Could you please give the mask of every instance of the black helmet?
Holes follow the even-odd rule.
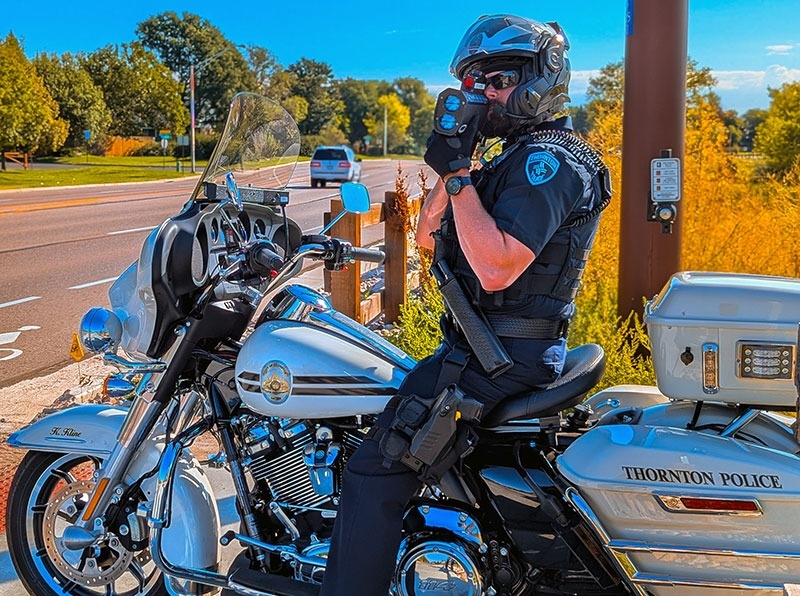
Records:
[[[521,82],[509,97],[506,105],[507,115],[537,124],[562,110],[565,103],[569,101],[568,88],[570,77],[570,68],[567,52],[569,45],[567,38],[556,22],[545,23],[510,15],[481,16],[467,31],[458,46],[450,66],[450,72],[460,80],[475,69],[486,73],[499,70],[516,69],[521,72]]]

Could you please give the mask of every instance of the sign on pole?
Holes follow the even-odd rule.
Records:
[[[656,158],[651,161],[651,197],[653,202],[674,202],[680,200],[680,162],[679,158]]]

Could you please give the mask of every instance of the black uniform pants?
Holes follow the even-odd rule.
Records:
[[[401,539],[403,515],[408,502],[422,486],[415,472],[398,462],[387,469],[377,441],[367,438],[348,461],[344,472],[342,496],[333,534],[321,596],[387,596]],[[470,359],[461,374],[458,385],[467,396],[482,402],[485,414],[504,397],[549,385],[560,374],[566,349],[565,339],[541,340],[503,338],[503,344],[515,364],[510,370],[495,379],[488,379],[475,358]],[[433,355],[419,362],[404,380],[399,390],[400,395],[433,396],[443,363],[451,348],[451,340],[456,339],[451,331],[448,338]],[[388,428],[394,416],[394,409],[387,408],[379,417],[377,425]]]

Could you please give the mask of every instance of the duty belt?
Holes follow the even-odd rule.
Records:
[[[569,320],[553,320],[518,317],[496,316],[488,315],[487,319],[497,336],[504,337],[538,339],[557,339],[567,336]]]

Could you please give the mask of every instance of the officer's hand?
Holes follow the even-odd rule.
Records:
[[[424,161],[441,177],[464,168],[471,168],[471,157],[477,144],[479,118],[473,118],[462,133],[456,136],[446,136],[433,131],[427,141],[427,149],[424,156]]]

